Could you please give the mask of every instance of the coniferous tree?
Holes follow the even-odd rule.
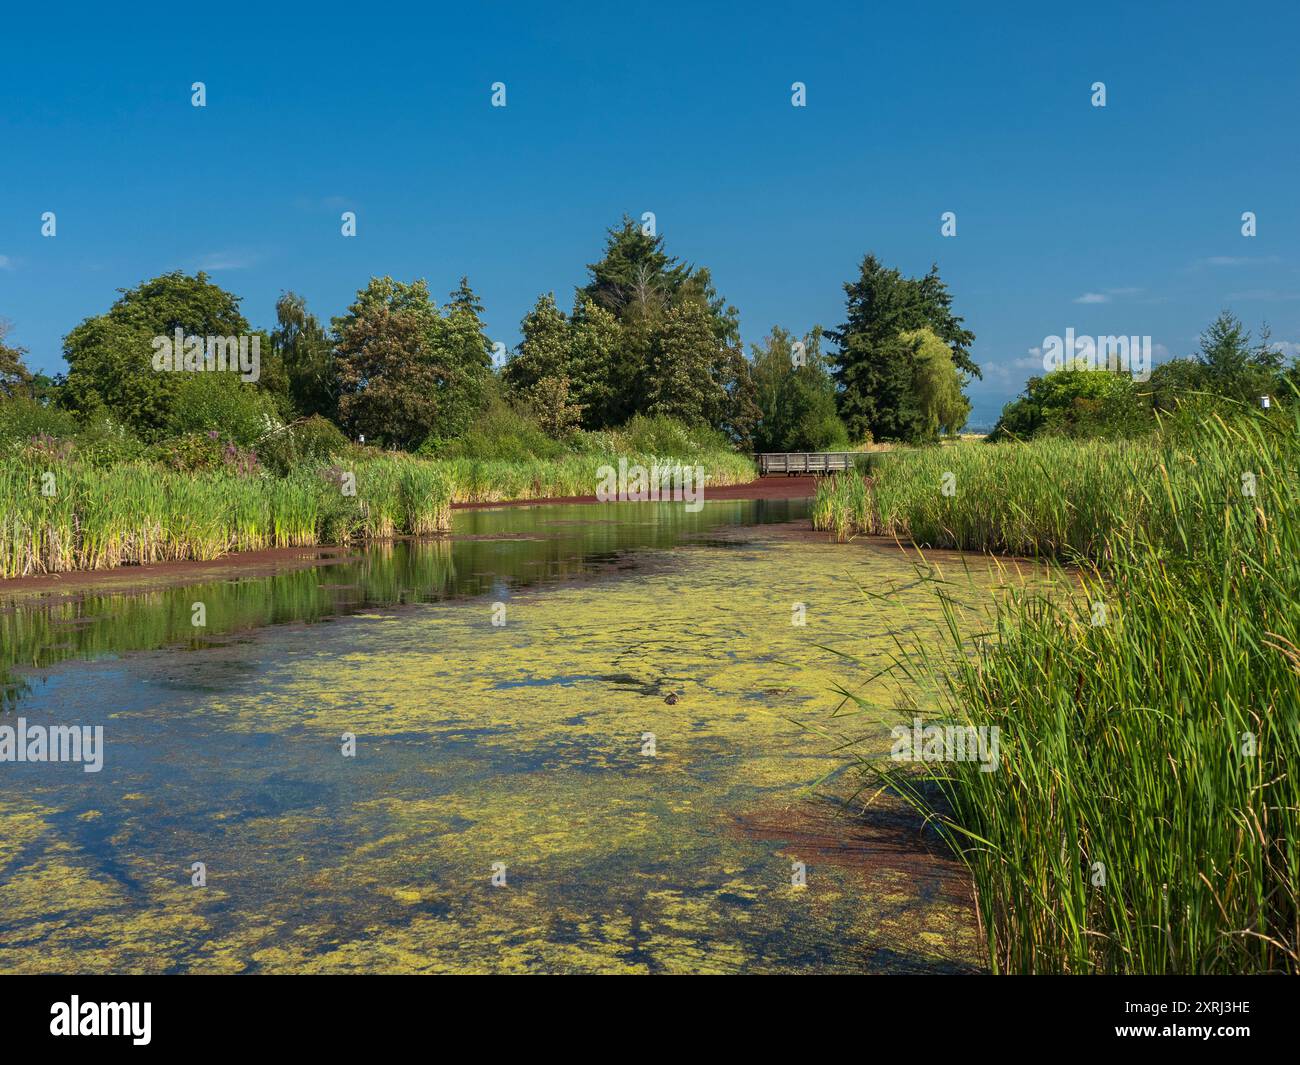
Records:
[[[838,344],[835,375],[839,387],[840,413],[854,438],[869,434],[878,439],[916,440],[926,435],[926,418],[915,391],[915,346],[901,339],[902,334],[928,327],[950,347],[956,368],[977,377],[980,371],[970,357],[969,348],[975,337],[951,311],[951,298],[935,267],[922,279],[907,279],[897,270],[884,267],[873,254],[862,261],[858,278],[846,284],[846,322],[838,329],[825,334]]]

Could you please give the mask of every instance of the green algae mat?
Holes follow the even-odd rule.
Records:
[[[888,545],[833,544],[807,534],[800,504],[709,504],[701,516],[670,522],[644,505],[517,509],[458,515],[457,540],[378,547],[340,565],[253,579],[9,607],[3,631],[36,669],[12,655],[2,724],[103,726],[103,768],[45,762],[0,764],[0,972],[790,972],[971,971],[981,964],[967,885],[958,868],[896,805],[844,805],[859,784],[835,737],[852,734],[861,752],[888,752],[894,688],[866,678],[889,663],[894,635],[934,625],[938,606],[903,554]],[[840,685],[878,699],[880,714],[835,718]],[[181,632],[194,602],[205,602],[211,624],[199,635]]]

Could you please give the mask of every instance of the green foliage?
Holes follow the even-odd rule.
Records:
[[[666,312],[661,326],[651,333],[648,357],[642,380],[643,410],[647,415],[672,417],[690,424],[709,424],[709,415],[722,408],[724,399],[713,372],[713,366],[719,354],[708,309],[699,303],[691,301],[672,307]]]
[[[307,310],[305,300],[295,293],[285,292],[276,303],[277,327],[271,336],[273,348],[282,361],[287,377],[288,392],[297,413],[309,417],[317,415],[332,419],[337,417],[339,384],[338,371],[331,341],[316,317]]]
[[[38,403],[28,398],[18,396],[0,402],[0,454],[16,447],[24,447],[30,438],[41,435],[62,439],[72,438],[77,430],[76,420],[70,413]]]
[[[1096,436],[1133,436],[1153,429],[1155,424],[1143,395],[1128,374],[1088,368],[1081,364],[1029,379],[1023,396],[1006,406],[989,439],[993,441],[1010,438],[1025,440],[1041,434],[1081,437]]]
[[[876,439],[914,441],[926,438],[928,415],[916,392],[916,353],[914,345],[903,339],[903,335],[928,327],[950,348],[952,360],[960,374],[981,376],[968,351],[975,337],[951,311],[951,297],[934,266],[923,278],[904,278],[898,270],[885,268],[872,254],[861,263],[859,278],[846,284],[846,322],[826,335],[838,344],[835,375],[839,388],[840,413],[854,439],[869,433]]]
[[[76,456],[82,463],[98,469],[106,469],[115,465],[133,462],[145,456],[146,446],[124,426],[103,413],[92,418],[77,431],[74,439]]]
[[[1202,368],[1207,389],[1221,396],[1247,403],[1257,403],[1260,396],[1273,394],[1277,390],[1279,376],[1282,370],[1282,356],[1272,346],[1267,328],[1262,329],[1260,340],[1253,345],[1251,334],[1233,314],[1225,309],[1201,335],[1197,358]]]
[[[412,450],[431,435],[450,439],[466,429],[485,400],[490,378],[490,348],[475,309],[477,302],[464,279],[444,317],[430,297],[426,281],[408,283],[373,277],[344,316],[334,320],[339,388],[339,417],[353,435],[365,435],[368,441]]]
[[[871,770],[921,811],[970,869],[994,971],[1048,973],[1295,973],[1300,967],[1300,717],[1300,502],[1293,488],[1300,461],[1300,407],[1267,414],[1243,406],[1232,420],[1210,417],[1190,440],[1163,434],[1132,443],[1046,441],[971,449],[947,517],[937,514],[929,458],[899,456],[883,469],[877,490],[883,515],[888,491],[911,500],[903,507],[916,539],[965,548],[1056,545],[1077,567],[1002,600],[976,636],[952,608],[941,631],[900,643],[901,674],[938,690],[938,705],[913,709],[933,722],[999,730],[1000,750],[996,772],[971,762],[926,762],[912,769],[875,762]],[[951,607],[957,584],[935,573],[935,593]]]
[[[534,419],[504,400],[496,398],[482,411],[468,431],[451,441],[427,440],[418,453],[431,457],[454,459],[461,458],[511,462],[526,462],[536,458],[548,459],[557,458],[565,452],[565,445],[546,433]]]
[[[322,465],[345,454],[350,446],[348,439],[332,422],[319,415],[312,416],[282,427],[257,442],[256,451],[259,461],[279,475],[285,475],[296,469]]]
[[[17,395],[30,394],[33,377],[23,361],[27,352],[23,347],[7,345],[6,340],[10,326],[6,320],[0,318],[0,399],[13,397]]]
[[[279,410],[272,396],[247,384],[241,383],[230,374],[203,372],[178,374],[180,381],[172,396],[164,424],[169,435],[181,435],[214,431],[247,448],[280,426]]]
[[[952,350],[929,327],[901,334],[902,341],[912,345],[914,365],[914,390],[924,423],[925,438],[933,439],[939,435],[953,435],[959,432],[969,416],[971,405],[962,390],[964,383],[960,372],[953,361]]]
[[[213,377],[224,390],[272,391],[277,381],[274,365],[264,365],[266,385],[241,382],[235,374],[159,372],[153,368],[153,337],[172,336],[179,327],[185,336],[251,336],[251,329],[239,309],[239,299],[210,282],[202,271],[193,277],[174,271],[125,291],[105,314],[86,319],[65,337],[64,352],[69,368],[59,401],[83,418],[103,410],[148,443],[177,431],[171,413],[178,394],[197,377]],[[271,359],[270,344],[262,344],[266,359]],[[228,427],[213,424],[201,427],[223,430]]]
[[[836,411],[835,385],[821,349],[822,328],[816,327],[804,337],[802,365],[796,365],[794,358],[794,337],[779,326],[774,327],[762,346],[753,345],[752,373],[759,419],[754,435],[754,450],[765,452],[843,450],[848,446],[848,434]]]

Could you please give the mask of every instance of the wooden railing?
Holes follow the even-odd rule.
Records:
[[[775,474],[797,475],[822,474],[853,469],[857,452],[826,452],[820,453],[794,452],[792,453],[759,453],[755,455],[760,476]]]

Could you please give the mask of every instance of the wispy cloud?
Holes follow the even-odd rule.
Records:
[[[1193,267],[1239,267],[1244,266],[1276,263],[1280,261],[1279,257],[1274,255],[1261,257],[1241,256],[1214,256],[1202,258],[1193,262]]]
[[[1142,292],[1142,289],[1134,287],[1107,288],[1099,292],[1087,292],[1072,301],[1077,304],[1100,304],[1109,303],[1118,298],[1132,297]]]
[[[4,255],[0,255],[0,269],[7,270],[13,270],[16,266],[15,262],[8,256]]]
[[[258,261],[259,256],[255,253],[243,251],[226,251],[210,253],[201,257],[198,262],[198,269],[205,271],[222,271],[248,269]]]

